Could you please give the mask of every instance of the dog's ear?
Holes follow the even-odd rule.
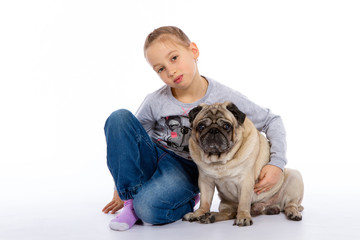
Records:
[[[231,103],[229,103],[226,107],[234,116],[237,121],[238,121],[239,125],[242,125],[244,123],[246,116],[246,114],[245,114],[239,110],[235,104]]]
[[[204,107],[198,106],[194,108],[189,112],[189,121],[192,127],[192,123],[197,115],[202,109]]]

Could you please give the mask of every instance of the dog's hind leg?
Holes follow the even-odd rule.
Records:
[[[304,190],[304,186],[303,182],[302,177],[299,171],[291,169],[285,169],[285,180],[283,186],[283,193],[282,198],[281,205],[285,214],[289,220],[299,221],[302,220],[302,216],[300,212],[304,209],[301,204],[303,198]]]
[[[265,203],[259,202],[257,203],[253,203],[251,206],[251,213],[250,211],[251,216],[256,216],[264,214],[267,215],[274,215],[279,214],[281,210],[279,205],[268,205]]]
[[[302,220],[302,216],[299,210],[303,210],[303,207],[298,205],[296,202],[289,202],[284,208],[284,212],[288,219],[291,220],[298,221]]]
[[[273,206],[269,206],[264,210],[263,214],[268,215],[275,215],[279,214],[281,210],[279,205],[271,205]]]
[[[298,207],[299,212],[302,212],[304,209],[305,208],[301,205],[299,206]]]
[[[250,212],[251,216],[257,216],[263,214],[263,213],[266,208],[266,204],[261,202],[257,202],[259,203],[253,203],[251,206],[251,210]]]

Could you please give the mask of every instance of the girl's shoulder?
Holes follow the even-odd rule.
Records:
[[[145,100],[159,100],[163,98],[168,96],[168,87],[169,86],[165,85],[160,88],[150,93],[146,96]]]
[[[229,96],[229,94],[233,95],[234,94],[238,95],[236,94],[242,95],[240,92],[222,83],[210,78],[207,78],[208,82],[209,82],[209,86],[211,86],[210,90],[214,92],[218,96],[225,96],[223,97]]]

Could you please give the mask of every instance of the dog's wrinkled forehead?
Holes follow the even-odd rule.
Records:
[[[203,111],[202,118],[206,118],[207,117],[213,119],[213,120],[221,118],[231,119],[233,117],[231,113],[227,108],[228,103],[218,103],[210,105],[203,104],[205,105],[199,105],[203,107]]]
[[[220,111],[221,105],[212,105],[208,106],[208,107],[204,109],[205,115],[204,113],[204,117],[217,118],[224,117],[224,111]]]
[[[201,118],[208,117],[212,119],[221,118],[231,119],[232,117],[236,117],[235,118],[240,125],[244,122],[246,115],[239,110],[233,103],[229,102],[226,102],[222,103],[218,103],[210,105],[206,104],[201,104],[190,111],[189,116],[190,123],[192,124],[195,119],[199,114]]]

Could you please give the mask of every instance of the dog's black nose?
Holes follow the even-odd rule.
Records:
[[[208,133],[215,134],[219,133],[219,130],[216,128],[212,128],[208,131],[210,132]]]

